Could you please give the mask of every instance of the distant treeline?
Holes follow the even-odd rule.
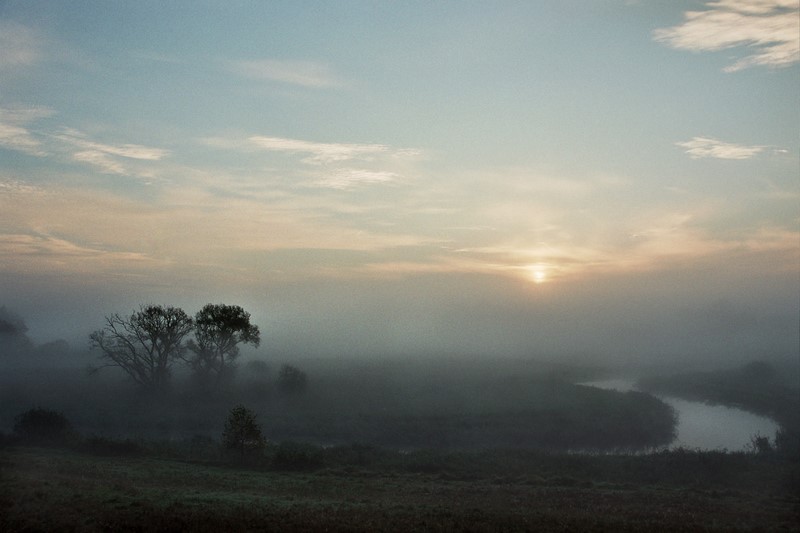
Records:
[[[675,418],[672,408],[647,393],[600,390],[540,376],[534,363],[525,374],[516,367],[506,373],[482,374],[467,367],[446,369],[385,367],[329,362],[327,368],[317,364],[306,378],[304,372],[257,361],[245,364],[236,380],[210,394],[204,389],[181,387],[155,396],[131,387],[118,387],[119,376],[87,376],[78,372],[40,371],[10,376],[0,389],[0,420],[9,429],[17,413],[36,405],[63,412],[80,432],[108,437],[156,439],[218,438],[230,407],[241,403],[256,412],[265,437],[272,442],[291,440],[323,445],[339,445],[355,442],[397,449],[472,449],[493,448],[558,450],[615,451],[644,450],[668,445],[674,438]]]

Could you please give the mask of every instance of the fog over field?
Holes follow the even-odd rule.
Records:
[[[90,337],[114,312],[126,317],[143,305],[176,306],[192,317],[207,303],[239,305],[261,330],[260,346],[243,346],[241,362],[257,358],[275,365],[307,360],[380,362],[394,360],[514,360],[611,369],[632,375],[693,369],[731,368],[751,361],[796,362],[800,347],[800,200],[798,11],[794,1],[568,2],[504,2],[465,6],[459,2],[351,3],[82,2],[78,5],[37,0],[0,2],[0,307],[24,327],[19,336],[3,333],[4,352],[38,353],[32,358],[3,356],[2,366],[82,367],[102,354],[87,355]]]
[[[74,350],[88,349],[88,334],[102,326],[104,317],[112,312],[129,313],[143,303],[162,303],[182,306],[190,315],[207,302],[228,301],[243,304],[263,331],[262,345],[251,354],[269,361],[311,357],[380,359],[408,356],[452,356],[541,359],[626,367],[634,374],[642,367],[670,368],[731,366],[755,359],[791,359],[798,353],[796,279],[794,272],[763,278],[743,279],[735,267],[712,272],[688,272],[608,278],[555,287],[539,286],[531,287],[514,280],[489,278],[484,275],[428,275],[396,280],[317,280],[262,288],[255,294],[174,294],[119,295],[107,288],[68,290],[60,287],[32,299],[33,288],[4,287],[8,310],[20,316],[28,326],[27,336],[37,345],[65,338]],[[55,366],[70,365],[69,360],[55,355],[50,359]]]

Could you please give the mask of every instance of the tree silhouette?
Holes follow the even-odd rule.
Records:
[[[28,329],[23,319],[9,310],[4,306],[0,306],[0,355],[14,355],[30,353],[35,348],[33,344],[26,334]]]
[[[279,388],[283,393],[294,394],[298,394],[305,391],[307,384],[307,376],[305,372],[293,366],[287,364],[283,364],[279,372],[278,383]]]
[[[168,384],[174,360],[182,355],[185,348],[182,340],[192,331],[193,321],[181,308],[148,305],[126,317],[115,314],[106,317],[106,323],[103,328],[92,333],[90,337],[92,347],[101,350],[101,357],[107,361],[106,366],[116,366],[122,368],[138,385],[151,390],[163,390]]]
[[[239,344],[250,344],[258,348],[260,341],[260,333],[258,327],[250,323],[250,315],[241,306],[218,304],[207,304],[195,315],[194,324],[195,340],[189,340],[188,347],[192,354],[188,361],[199,378],[205,381],[212,380],[217,384],[231,372],[233,362],[239,354]]]
[[[29,444],[46,445],[61,445],[66,443],[72,434],[72,426],[63,413],[36,407],[15,417],[14,432],[20,439]]]
[[[224,430],[222,436],[222,442],[224,447],[229,450],[239,451],[241,460],[249,453],[263,449],[265,445],[265,440],[262,435],[260,427],[256,422],[256,414],[242,405],[238,405],[231,410],[225,424]]]

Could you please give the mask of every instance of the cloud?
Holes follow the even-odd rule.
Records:
[[[707,3],[709,10],[685,12],[683,24],[653,31],[655,40],[677,49],[693,51],[715,51],[744,46],[755,52],[740,59],[725,68],[725,72],[733,72],[754,66],[785,67],[800,61],[800,9],[796,0],[718,0]]]
[[[115,145],[102,143],[91,140],[81,132],[67,127],[62,133],[51,136],[69,146],[79,149],[70,155],[73,160],[91,165],[97,168],[103,173],[121,175],[131,175],[132,171],[118,158],[139,161],[159,161],[171,153],[167,150],[135,144],[123,144]],[[141,176],[146,174],[136,173]]]
[[[676,143],[676,145],[686,148],[686,152],[694,159],[707,158],[730,159],[740,160],[745,159],[749,159],[764,151],[768,147],[762,146],[746,146],[723,142],[712,138],[700,137],[695,137],[689,141]]]
[[[89,164],[98,168],[104,173],[126,175],[132,173],[117,158],[141,161],[158,161],[170,154],[168,150],[135,144],[107,144],[93,141],[80,131],[70,128],[63,128],[61,133],[54,134],[44,133],[37,134],[28,126],[33,122],[53,115],[54,111],[44,107],[24,108],[0,108],[0,148],[13,150],[40,157],[68,153],[72,160]]]
[[[359,169],[341,169],[311,183],[315,186],[343,190],[349,190],[357,187],[361,185],[372,184],[389,183],[397,180],[399,177],[396,173],[385,171],[375,171]]]
[[[0,178],[0,195],[5,194],[31,194],[40,193],[42,189],[19,181],[14,179],[7,179]]]
[[[58,272],[95,273],[101,271],[110,271],[153,265],[153,260],[142,253],[111,250],[77,244],[67,239],[45,234],[0,234],[0,268],[9,272]]]
[[[59,139],[73,145],[93,151],[111,155],[133,159],[154,161],[163,159],[169,154],[168,150],[133,144],[112,145],[95,142],[87,139],[85,135],[77,130],[67,129],[65,133],[55,136]]]
[[[21,108],[17,109],[7,108],[0,108],[0,147],[41,157],[47,155],[40,142],[27,127],[30,123],[53,114],[52,110],[45,108]]]
[[[373,155],[387,152],[389,148],[385,145],[379,144],[320,143],[301,140],[273,137],[254,136],[249,138],[249,141],[264,149],[272,151],[295,153],[307,153],[311,155],[303,161],[315,164],[321,164],[339,162],[355,159],[368,159]]]
[[[0,21],[0,70],[16,67],[21,67],[33,65],[41,59],[41,49],[42,41],[35,31],[27,27],[17,23]]]
[[[327,65],[310,61],[292,61],[264,59],[265,60],[242,60],[229,62],[231,70],[245,77],[260,80],[267,80],[315,88],[340,87],[344,85],[343,81],[337,77]]]
[[[104,152],[93,150],[75,152],[72,157],[76,161],[86,163],[99,168],[103,173],[111,174],[126,175],[128,172],[124,166]]]

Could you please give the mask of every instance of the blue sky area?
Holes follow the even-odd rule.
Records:
[[[0,1],[0,302],[27,319],[32,337],[84,338],[105,316],[149,302],[181,305],[192,313],[207,301],[237,303],[249,308],[265,333],[266,351],[317,353],[594,353],[686,357],[698,353],[729,353],[731,358],[797,353],[800,288],[799,7],[795,0],[460,2],[205,2],[9,1]]]

